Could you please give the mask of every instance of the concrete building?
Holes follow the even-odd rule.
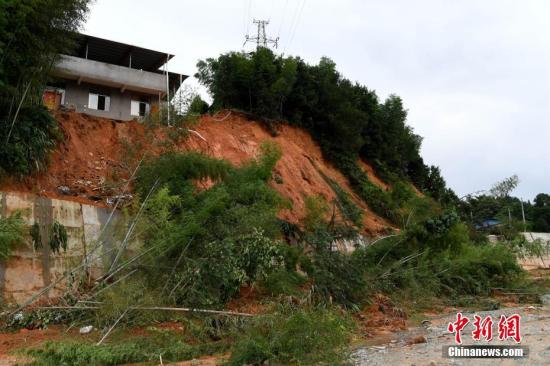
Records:
[[[77,39],[78,45],[72,54],[62,55],[52,69],[52,75],[56,80],[46,88],[43,98],[44,103],[48,108],[55,109],[61,105],[79,112],[123,121],[142,117],[158,108],[160,103],[173,95],[187,76],[167,71],[166,64],[174,55],[91,36],[80,34]]]

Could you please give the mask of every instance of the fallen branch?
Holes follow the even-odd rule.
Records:
[[[194,134],[204,141],[205,142],[207,142],[207,140],[198,132],[194,130],[190,129],[188,129],[188,131]]]
[[[211,118],[215,121],[216,121],[220,122],[223,121],[229,117],[231,115],[232,111],[230,109],[227,114],[227,115],[220,119],[213,117]]]
[[[237,316],[252,317],[256,316],[256,314],[227,311],[218,310],[202,309],[192,308],[178,307],[140,306],[131,306],[127,310],[154,311],[165,311],[188,312],[192,312],[212,314],[225,315]],[[53,309],[76,310],[96,310],[100,308],[100,306],[42,306],[36,308],[41,309]],[[104,303],[98,302],[93,302],[98,304],[102,304]]]
[[[115,268],[115,266],[121,255],[122,255],[128,244],[129,239],[132,233],[145,206],[151,195],[155,189],[158,183],[160,178],[157,178],[144,200],[137,213],[130,227],[127,232],[118,252],[110,266],[107,273],[111,273]]]
[[[101,345],[101,344],[107,337],[120,321],[126,314],[130,309],[129,308],[125,310],[115,322],[108,330],[105,334],[98,342],[96,345]]]
[[[393,235],[389,235],[378,238],[371,243],[367,245],[370,246],[371,246],[380,241],[384,240],[388,238],[399,236],[401,234],[391,234]]]
[[[248,317],[252,317],[257,315],[254,314],[228,311],[212,310],[204,309],[188,308],[170,307],[132,307],[132,309],[137,310],[148,310],[171,311],[192,312],[205,313],[223,315],[243,316]]]

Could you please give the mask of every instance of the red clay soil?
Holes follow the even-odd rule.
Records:
[[[254,287],[244,286],[240,288],[239,295],[234,299],[229,302],[225,305],[225,309],[236,312],[252,314],[264,314],[268,312],[269,305],[262,303],[263,297],[258,293]]]
[[[407,329],[407,315],[402,309],[395,307],[391,300],[386,296],[380,294],[375,296],[372,305],[367,306],[358,314],[356,316],[362,335],[366,337],[370,337],[402,331]]]
[[[50,341],[62,338],[65,334],[61,328],[57,326],[51,326],[45,329],[38,329],[30,330],[24,328],[14,332],[0,333],[0,361],[14,350],[24,347],[29,348],[39,345],[46,341]]]
[[[59,111],[55,113],[65,135],[65,139],[52,154],[50,165],[47,172],[28,178],[23,182],[10,181],[2,183],[1,190],[30,192],[54,198],[59,198],[105,206],[107,197],[120,191],[144,152],[157,155],[165,149],[169,129],[164,127],[151,131],[136,121],[120,122],[76,113]],[[363,210],[365,234],[374,236],[385,231],[391,224],[376,215],[352,191],[347,179],[333,166],[323,159],[320,148],[305,130],[284,124],[278,127],[278,136],[274,137],[259,123],[250,120],[235,112],[224,111],[215,116],[203,116],[194,128],[206,141],[192,133],[174,148],[179,151],[190,150],[201,151],[211,156],[223,158],[237,165],[256,157],[262,141],[274,140],[282,147],[283,155],[273,174],[280,177],[279,184],[272,182],[272,186],[292,203],[292,208],[280,211],[280,217],[297,224],[305,213],[305,197],[312,195],[321,195],[330,203],[337,197],[318,170],[343,187]],[[368,164],[360,162],[375,184],[386,187]],[[69,187],[71,195],[62,195],[59,190],[60,186]]]
[[[375,171],[373,167],[366,162],[362,160],[358,161],[360,167],[366,172],[370,181],[379,187],[384,190],[387,190],[391,187],[381,179],[378,176]]]

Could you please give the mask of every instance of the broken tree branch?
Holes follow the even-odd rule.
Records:
[[[191,312],[211,314],[236,316],[251,317],[257,316],[256,314],[228,311],[219,310],[201,309],[196,308],[176,307],[148,306],[132,306],[126,310],[153,311],[164,311],[187,312]],[[100,308],[100,306],[43,306],[36,308],[43,309],[53,309],[76,310],[96,310]],[[99,304],[103,304],[102,302],[96,302]]]
[[[130,309],[131,308],[127,308],[120,316],[115,322],[108,330],[104,335],[97,343],[98,347],[103,342],[116,326],[120,321],[127,313]]]
[[[160,179],[158,177],[157,179],[149,191],[143,202],[140,207],[129,229],[128,230],[119,250],[109,269],[106,273],[110,273],[114,269],[117,262],[120,257],[126,248],[130,237],[146,204],[157,185]]]

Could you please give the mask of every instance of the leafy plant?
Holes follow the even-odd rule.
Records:
[[[298,365],[336,364],[340,365],[347,364],[349,352],[348,345],[349,337],[352,327],[350,321],[340,315],[336,311],[321,309],[285,310],[277,314],[263,316],[255,320],[231,349],[231,357],[228,364],[238,366],[246,364],[260,365],[266,362],[273,364]]]
[[[68,247],[68,237],[67,232],[65,226],[55,220],[48,229],[49,235],[49,241],[48,241],[50,250],[54,253],[60,253],[61,250],[66,251]],[[43,245],[40,230],[40,225],[37,221],[30,227],[30,235],[32,239],[34,248],[39,249],[43,247]]]
[[[176,304],[214,306],[222,304],[237,294],[241,286],[262,280],[272,271],[284,265],[280,251],[280,226],[276,214],[285,204],[278,194],[267,184],[271,177],[273,168],[281,154],[279,147],[272,144],[264,144],[257,158],[236,169],[225,161],[211,158],[195,153],[178,154],[172,152],[146,162],[138,178],[137,189],[147,200],[140,224],[143,233],[140,238],[144,244],[144,250],[155,249],[146,258],[164,269],[156,271],[149,267],[146,281],[153,288],[159,283],[164,284],[165,297]],[[208,189],[199,189],[196,182],[214,182]],[[163,268],[174,268],[170,272]]]
[[[26,351],[33,359],[29,364],[30,366],[85,365],[110,366],[136,362],[159,361],[159,355],[165,361],[180,361],[194,358],[227,350],[227,345],[220,342],[203,343],[196,345],[191,345],[179,339],[178,335],[171,332],[166,333],[159,333],[153,337],[146,337],[134,338],[121,342],[99,346],[91,343],[80,343],[72,341],[56,342],[47,342],[44,346]]]
[[[0,3],[0,142],[0,170],[10,175],[21,177],[43,170],[47,163],[47,156],[60,137],[56,122],[41,105],[41,97],[52,65],[60,54],[67,54],[74,45],[74,33],[84,21],[88,10],[88,0],[57,1],[44,1],[40,0],[30,1],[5,0]]]
[[[20,212],[17,212],[5,218],[0,217],[0,259],[4,260],[8,258],[10,254],[12,248],[16,245],[24,242],[25,238],[25,224],[23,220]]]
[[[10,136],[9,143],[6,143],[9,131],[8,127],[0,129],[0,139],[5,142],[0,145],[0,169],[11,175],[21,178],[35,172],[44,171],[47,165],[49,153],[54,149],[58,141],[60,141],[63,135],[59,129],[58,124],[45,108],[41,106],[29,106],[21,109],[17,123]]]

